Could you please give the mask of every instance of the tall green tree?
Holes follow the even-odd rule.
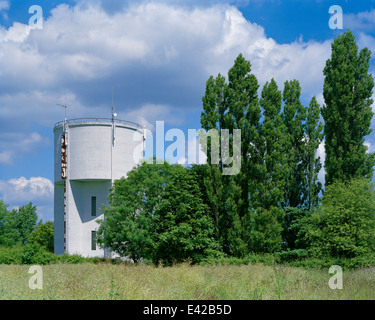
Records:
[[[216,129],[219,133],[219,142],[221,138],[221,130],[226,129],[233,133],[233,130],[241,130],[241,170],[239,174],[235,176],[236,183],[241,186],[241,194],[238,203],[238,210],[241,218],[246,215],[250,206],[250,187],[254,188],[256,184],[255,180],[257,176],[255,169],[254,163],[260,160],[255,143],[258,139],[260,123],[261,113],[258,102],[258,95],[257,91],[259,87],[257,79],[251,72],[251,64],[240,54],[236,59],[233,66],[228,72],[228,83],[226,83],[225,78],[219,74],[216,80],[211,76],[207,82],[205,94],[202,99],[203,103],[203,111],[201,117],[202,128],[206,130]],[[208,162],[210,165],[210,151],[208,148]],[[221,169],[223,164],[223,159],[220,159]]]
[[[263,113],[263,120],[257,145],[262,160],[258,165],[259,179],[253,199],[249,241],[249,246],[252,251],[261,252],[273,252],[280,249],[282,240],[281,235],[282,230],[283,214],[281,207],[284,198],[285,188],[285,174],[287,167],[284,147],[286,134],[285,133],[286,128],[283,122],[281,111],[282,107],[282,95],[274,79],[264,85],[259,103]]]
[[[307,186],[307,190],[304,196],[306,206],[308,210],[317,207],[319,199],[319,194],[322,189],[322,183],[318,180],[318,175],[322,167],[320,159],[317,155],[317,151],[324,137],[323,129],[323,125],[320,121],[320,106],[314,96],[311,100],[309,105],[305,127],[305,163]]]
[[[263,120],[260,131],[260,138],[259,149],[262,156],[262,161],[260,164],[259,172],[261,173],[261,180],[257,188],[258,193],[257,198],[258,203],[257,207],[261,207],[266,210],[272,207],[276,207],[280,208],[284,198],[285,176],[285,172],[287,168],[285,149],[286,137],[286,126],[284,125],[281,112],[282,108],[282,95],[274,79],[264,85],[261,95],[260,106],[263,111]]]
[[[322,109],[322,113],[325,123],[324,129],[326,158],[325,163],[326,174],[325,179],[326,186],[337,180],[346,180],[357,177],[364,177],[371,178],[373,174],[373,167],[375,163],[375,155],[368,152],[367,148],[364,144],[365,137],[371,133],[370,127],[373,114],[371,107],[373,102],[372,97],[374,82],[372,75],[368,73],[371,54],[369,49],[365,48],[358,52],[358,47],[352,32],[348,31],[336,38],[332,44],[332,52],[331,57],[326,63],[324,70],[325,75],[323,93],[325,104]]]
[[[259,139],[261,112],[258,99],[258,92],[259,84],[257,78],[251,72],[251,63],[244,58],[241,53],[236,59],[233,66],[228,73],[228,86],[227,111],[225,124],[229,130],[240,129],[242,133],[241,138],[241,172],[234,178],[241,189],[241,194],[238,206],[238,211],[241,218],[246,216],[249,212],[259,178],[258,164],[262,161],[256,143]]]
[[[201,177],[200,184],[205,203],[210,207],[210,211],[213,216],[213,220],[215,225],[215,236],[225,253],[231,253],[230,248],[233,247],[230,243],[229,230],[234,224],[234,219],[237,214],[237,205],[240,194],[239,190],[234,189],[234,176],[223,176],[223,159],[220,157],[217,164],[213,163],[212,158],[212,148],[218,148],[219,152],[219,157],[221,154],[221,147],[220,143],[222,130],[227,129],[226,120],[228,109],[228,85],[225,78],[220,74],[215,78],[212,76],[207,80],[205,93],[202,98],[203,106],[203,111],[201,115],[201,126],[207,133],[211,130],[216,130],[217,134],[217,143],[215,146],[213,137],[207,139],[207,166],[194,166],[193,170],[197,171]]]
[[[216,129],[219,135],[218,141],[221,141],[223,128],[230,131],[229,140],[233,148],[233,130],[241,130],[241,171],[234,176],[222,175],[221,179],[222,189],[222,195],[219,207],[220,233],[222,237],[223,250],[229,254],[235,247],[239,248],[238,243],[244,235],[243,224],[248,217],[252,201],[251,198],[255,197],[255,192],[259,175],[257,163],[261,161],[256,143],[258,140],[261,114],[258,102],[257,92],[259,85],[256,78],[251,72],[251,64],[240,54],[236,59],[233,66],[228,72],[228,81],[220,74],[215,78],[211,76],[207,81],[205,94],[203,98],[203,111],[201,117],[202,128],[206,130]],[[211,182],[216,184],[220,180],[212,170],[210,177],[216,180]],[[218,169],[222,172],[225,159],[220,158]],[[211,165],[211,149],[207,148],[208,164]]]
[[[291,81],[286,81],[284,86],[283,97],[284,104],[283,113],[283,120],[286,130],[286,142],[284,145],[287,165],[284,201],[283,207],[299,207],[303,206],[303,199],[306,192],[306,181],[304,157],[306,144],[305,127],[305,123],[307,115],[307,108],[303,106],[300,100],[301,94],[301,88],[298,80],[293,80]]]

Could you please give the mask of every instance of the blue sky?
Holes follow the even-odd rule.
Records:
[[[187,0],[175,1],[75,0],[68,1],[46,0],[0,0],[0,197],[12,208],[32,202],[38,207],[38,215],[45,220],[53,220],[53,124],[64,119],[64,110],[55,104],[68,104],[68,117],[111,117],[112,86],[115,92],[115,106],[120,119],[134,121],[153,129],[156,121],[165,121],[167,128],[180,128],[187,134],[187,129],[199,129],[205,83],[210,75],[226,74],[240,52],[251,61],[254,73],[262,85],[274,77],[282,90],[285,80],[297,79],[301,82],[303,103],[307,105],[314,95],[322,105],[323,66],[330,55],[330,44],[336,36],[348,29],[353,30],[360,48],[367,46],[375,53],[375,1],[332,0],[267,0],[209,1]],[[329,9],[332,5],[341,5],[344,15],[343,30],[330,30],[328,23],[330,18]],[[28,24],[30,18],[29,9],[33,4],[43,8],[44,28],[31,30]],[[366,139],[371,151],[375,151],[375,137],[373,133]],[[324,158],[324,148],[319,148],[320,155]],[[374,58],[369,71],[374,72]]]

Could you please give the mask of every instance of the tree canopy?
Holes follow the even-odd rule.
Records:
[[[208,207],[204,204],[200,195],[200,191],[195,173],[179,165],[171,165],[167,163],[160,165],[144,163],[130,172],[127,178],[116,181],[109,199],[109,206],[104,208],[105,220],[101,223],[98,233],[98,241],[105,247],[110,247],[112,251],[122,256],[127,256],[138,262],[141,258],[151,260],[155,263],[169,264],[190,259],[194,262],[200,261],[219,248],[214,238],[214,224],[208,212]]]
[[[324,70],[325,75],[323,93],[325,104],[322,109],[322,113],[325,123],[324,129],[326,158],[325,163],[326,174],[325,179],[326,186],[337,180],[346,180],[363,177],[371,179],[375,162],[375,155],[368,152],[365,142],[365,137],[371,133],[371,122],[373,115],[372,106],[372,97],[374,82],[372,75],[368,73],[371,52],[367,47],[358,52],[358,48],[353,33],[348,31],[336,38],[332,44],[332,52],[331,59],[327,60]]]

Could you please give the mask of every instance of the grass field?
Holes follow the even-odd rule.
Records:
[[[331,290],[328,285],[330,277],[328,270],[293,268],[288,267],[255,265],[229,266],[216,265],[208,266],[192,266],[185,264],[164,268],[145,265],[83,264],[79,265],[62,264],[43,266],[43,290],[30,290],[29,281],[32,276],[29,272],[29,266],[0,266],[0,300],[108,300],[112,299],[131,300],[223,300],[284,299],[299,300],[303,299],[316,300],[328,300],[343,299],[347,300],[362,299],[370,300],[375,299],[375,269],[364,269],[352,271],[343,271],[343,290]]]

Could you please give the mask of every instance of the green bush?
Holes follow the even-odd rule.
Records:
[[[200,264],[204,266],[211,265],[247,265],[262,264],[268,266],[272,266],[278,264],[283,264],[292,267],[298,267],[308,269],[312,268],[327,269],[334,265],[339,265],[345,270],[350,270],[375,266],[375,253],[359,256],[352,258],[328,257],[318,257],[308,256],[307,250],[295,250],[285,251],[274,254],[258,254],[252,253],[243,258],[239,258],[228,256],[222,253],[218,255],[213,255],[203,260]],[[65,255],[58,256],[45,250],[45,247],[35,244],[29,244],[25,246],[0,247],[0,264],[13,265],[30,265],[67,264],[76,264],[91,263],[96,264],[100,263],[111,264],[116,264],[129,263],[117,259],[99,258],[97,257],[87,258],[77,255]]]
[[[62,263],[73,264],[81,264],[85,262],[85,258],[81,256],[77,255],[71,255],[65,254],[58,257],[58,262]]]
[[[322,258],[310,257],[300,260],[290,261],[286,263],[288,266],[295,267],[301,267],[307,269],[312,268],[327,269],[334,265],[337,265],[343,268],[343,270],[352,270],[360,268],[366,268],[375,266],[375,253],[372,254],[364,255],[353,258],[344,258],[326,257]]]
[[[329,256],[343,258],[353,258],[367,255],[375,251],[375,186],[365,179],[355,179],[345,182],[336,182],[326,187],[325,193],[322,202],[322,206],[310,216],[311,226],[306,234],[311,244],[310,251],[314,256],[323,258]]]
[[[52,253],[54,252],[54,223],[50,221],[44,223],[41,221],[36,227],[36,228],[31,234],[29,243],[36,243],[43,247],[48,251]]]
[[[38,265],[45,265],[49,264],[56,263],[57,259],[57,256],[52,253],[48,252],[45,248],[39,245],[40,244],[32,243],[34,244],[29,244],[23,247],[23,249],[21,257],[21,263],[25,265],[29,265],[33,264]]]
[[[242,258],[240,258],[229,256],[223,254],[218,256],[211,256],[202,261],[200,264],[203,265],[217,264],[224,265],[230,265],[263,264],[269,266],[273,265],[277,263],[277,257],[273,254],[265,254],[251,253],[246,256]]]
[[[276,253],[276,256],[281,263],[289,262],[294,261],[299,261],[304,259],[308,257],[308,251],[305,249],[297,249],[293,250],[289,250]]]
[[[274,254],[268,253],[258,254],[254,253],[250,253],[247,257],[244,258],[245,263],[248,264],[261,264],[269,266],[271,266],[277,263],[278,263],[278,257]]]
[[[0,264],[12,265],[15,264],[21,264],[21,258],[23,250],[22,246],[15,246],[13,247],[0,247]]]

